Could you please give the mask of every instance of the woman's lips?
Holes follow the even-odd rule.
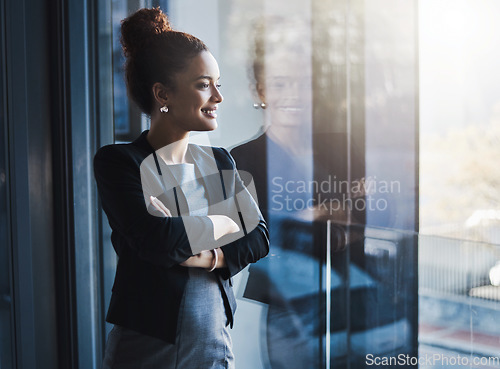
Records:
[[[214,108],[209,108],[201,109],[202,113],[208,117],[212,118],[216,118],[217,116],[216,112],[217,108],[216,107]]]

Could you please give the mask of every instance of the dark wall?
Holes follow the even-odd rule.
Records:
[[[2,127],[8,132],[6,149],[8,164],[8,183],[10,191],[10,220],[12,268],[16,355],[18,368],[57,368],[57,357],[54,248],[52,158],[50,86],[48,19],[45,2],[35,1],[10,1],[5,4],[3,24],[5,36],[2,40],[5,52],[4,85],[3,85],[6,107]]]
[[[97,36],[99,29],[101,46],[105,50],[110,31],[98,26],[95,1],[43,0],[2,0],[0,4],[1,92],[0,110],[2,127],[1,165],[2,175],[0,239],[7,241],[0,248],[0,255],[5,257],[4,270],[0,275],[1,298],[0,316],[2,327],[7,327],[1,334],[0,356],[2,368],[37,369],[72,368],[96,368],[100,366],[105,335],[103,283],[110,284],[108,275],[113,273],[113,260],[108,258],[109,270],[104,279],[102,233],[106,228],[101,217],[92,175],[92,158],[97,147],[112,141],[112,110],[99,109],[99,98],[110,98],[98,93],[98,66],[101,59],[108,63],[107,56],[100,55],[98,60]],[[103,1],[101,7],[110,6],[110,1]],[[105,116],[106,120],[101,127],[100,119]],[[100,24],[107,25],[105,18]]]

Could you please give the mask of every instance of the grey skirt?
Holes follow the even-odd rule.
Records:
[[[234,359],[231,339],[220,288],[216,280],[215,275],[199,268],[189,268],[189,279],[181,303],[178,321],[176,343],[174,345],[120,326],[115,325],[108,336],[102,369],[234,369]]]

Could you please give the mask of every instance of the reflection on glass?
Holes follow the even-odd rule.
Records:
[[[362,35],[365,19],[381,17],[376,7],[349,12],[337,2],[315,3],[314,18],[295,18],[264,17],[255,29],[253,69],[257,104],[265,104],[264,114],[265,129],[262,135],[231,150],[240,169],[252,172],[271,230],[271,257],[250,269],[244,297],[267,303],[265,348],[269,368],[329,368],[364,367],[367,356],[412,355],[416,354],[415,223],[415,161],[414,133],[416,123],[414,109],[396,110],[400,103],[413,103],[416,93],[413,74],[392,82],[401,95],[388,95],[384,102],[364,116],[364,103],[387,81],[374,78],[380,73],[382,59],[386,69],[415,70],[412,47],[407,58],[391,59],[393,49],[414,36],[412,31],[394,40],[382,38],[400,29],[402,21],[385,24],[384,32],[365,42]],[[391,157],[376,141],[382,137],[390,146],[402,131],[408,134],[394,150],[398,152],[389,165],[383,160]],[[364,61],[364,47],[371,51],[380,40],[386,42],[387,50]],[[396,113],[411,124],[403,130],[391,119]],[[398,10],[411,20],[414,16],[413,7],[407,5]],[[388,203],[384,208],[367,208],[371,200],[376,204],[380,198]],[[333,248],[331,268],[324,255],[329,243]],[[386,229],[365,226],[366,216],[375,225]],[[326,239],[328,224],[332,224],[331,240]],[[365,70],[373,78],[364,80]],[[381,120],[389,120],[385,126],[380,128]],[[345,58],[346,49],[349,55],[350,65]],[[379,191],[366,190],[376,185]],[[347,34],[352,38],[346,45]],[[389,188],[382,190],[386,182]]]
[[[265,341],[270,368],[291,368],[316,367],[319,363],[320,325],[321,317],[317,315],[320,310],[320,265],[314,245],[313,228],[310,205],[312,197],[311,189],[301,184],[312,182],[312,138],[311,133],[312,79],[310,43],[310,31],[305,18],[262,17],[255,23],[252,67],[253,87],[256,108],[263,110],[264,130],[260,136],[231,150],[239,169],[248,171],[253,175],[262,211],[272,229],[270,256],[251,268],[244,296],[268,305],[265,336],[260,338]]]

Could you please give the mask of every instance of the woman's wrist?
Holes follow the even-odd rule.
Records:
[[[192,267],[203,268],[210,272],[218,268],[222,268],[226,267],[226,264],[224,254],[221,248],[210,250],[205,250],[198,254],[191,257],[179,265],[186,267]]]
[[[212,262],[210,267],[206,269],[208,272],[212,272],[217,268],[218,264],[218,254],[217,249],[213,249],[212,251],[211,249],[212,258]]]
[[[221,248],[218,248],[214,250],[217,252],[218,256],[217,268],[223,268],[227,266],[224,255],[224,253]]]

